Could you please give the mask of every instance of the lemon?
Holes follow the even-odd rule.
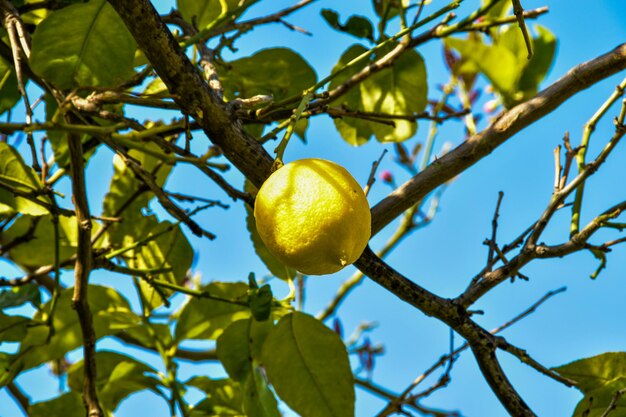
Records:
[[[308,275],[320,275],[334,273],[357,260],[367,244],[371,234],[371,217],[368,203],[363,191],[357,182],[346,169],[333,162],[321,159],[302,159],[287,164],[273,173],[264,183],[259,190],[256,199],[254,213],[258,233],[270,252],[279,260],[286,265]]]

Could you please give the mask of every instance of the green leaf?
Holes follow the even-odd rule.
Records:
[[[254,361],[260,358],[262,346],[269,332],[273,325],[270,321],[259,322],[251,318],[234,321],[230,326],[228,326],[217,340],[217,355],[230,377],[234,380],[241,382],[249,375],[254,367]]]
[[[494,40],[492,45],[486,44],[483,37],[474,35],[465,40],[456,38],[448,38],[444,40],[445,45],[456,50],[460,53],[462,61],[456,71],[460,72],[469,65],[479,70],[492,84],[494,88],[502,97],[504,105],[508,108],[535,95],[541,82],[545,77],[551,66],[554,59],[556,47],[556,39],[550,31],[540,26],[536,26],[537,36],[531,39],[534,55],[529,61],[527,57],[527,50],[523,36],[517,25],[511,25],[494,34]]]
[[[27,335],[27,327],[31,324],[31,320],[26,317],[15,315],[6,315],[0,311],[0,344],[3,342],[19,342]]]
[[[246,222],[249,235],[256,253],[268,269],[272,275],[284,280],[293,279],[297,274],[296,270],[288,267],[278,260],[268,249],[258,233],[254,216],[253,209],[246,205]],[[244,186],[245,191],[255,196],[258,190],[250,182],[246,180]]]
[[[169,349],[173,344],[173,339],[170,328],[167,324],[151,323],[149,329],[146,325],[125,329],[124,333],[138,342],[145,347],[157,350],[157,342],[166,349]]]
[[[373,41],[374,31],[372,24],[366,17],[358,15],[354,15],[349,18],[345,24],[341,24],[339,21],[339,16],[336,11],[329,9],[323,9],[321,12],[322,16],[331,27],[341,32],[347,33],[359,38],[364,38]]]
[[[260,368],[256,367],[248,374],[243,383],[244,397],[244,411],[248,417],[282,417],[278,409],[278,404],[274,395],[270,389],[266,380]]]
[[[124,258],[130,267],[140,269],[171,268],[172,271],[154,275],[153,277],[181,286],[193,261],[193,249],[179,226],[166,221],[159,222],[156,216],[143,214],[154,197],[153,192],[145,191],[141,192],[143,185],[117,156],[114,160],[114,173],[109,190],[103,202],[103,212],[105,216],[121,216],[123,221],[110,227],[108,233],[109,240],[115,248],[127,247],[141,241],[145,244],[138,248],[124,253]],[[160,186],[164,185],[172,166],[163,164],[156,157],[134,150],[128,153],[147,171],[155,174],[156,183]],[[162,298],[154,288],[142,280],[140,284],[145,299],[151,309],[162,305]],[[156,145],[146,144],[154,150],[160,151]],[[169,295],[172,291],[163,289],[162,293]],[[157,234],[157,238],[149,238]]]
[[[98,351],[96,355],[97,378],[95,382],[99,400],[104,408],[113,411],[117,408],[121,401],[133,393],[148,389],[158,394],[159,381],[156,376],[157,371],[149,365],[117,352],[105,351]],[[84,361],[81,360],[70,367],[68,371],[68,385],[74,392],[81,393],[83,388],[84,372]]]
[[[17,374],[23,369],[20,365],[16,366],[15,361],[15,355],[11,355],[7,353],[0,352],[0,387],[6,386],[10,382],[14,379]]]
[[[299,414],[309,417],[354,417],[354,404],[355,398],[353,378],[346,349],[338,335],[311,316],[298,312],[283,316],[277,326],[273,328],[263,344],[262,358],[269,380],[282,400]]]
[[[21,306],[26,303],[31,303],[33,307],[38,308],[41,303],[41,295],[39,287],[36,283],[30,283],[28,284],[11,288],[0,292],[0,309],[2,309]]]
[[[211,379],[205,376],[196,376],[186,382],[186,385],[193,386],[201,390],[206,393],[207,398],[198,404],[195,405],[191,413],[191,417],[239,416],[244,417],[243,406],[243,399],[240,384],[230,379]]]
[[[136,44],[134,39],[118,15],[106,0],[90,0],[89,2],[73,5],[53,12],[37,26],[32,41],[32,50],[30,59],[31,69],[60,89],[68,89],[73,87],[86,85],[97,86],[114,86],[126,80],[133,72],[133,62]]]
[[[185,20],[191,23],[195,23],[200,30],[205,28],[212,23],[223,13],[234,10],[238,7],[240,0],[225,0],[227,8],[225,11],[220,0],[205,0],[201,1],[195,0],[178,0],[178,9]],[[239,16],[243,11],[242,9],[238,14]]]
[[[109,237],[113,245],[127,245],[132,243],[143,236],[135,230],[138,223],[147,217],[142,212],[154,197],[153,193],[149,191],[144,191],[144,184],[135,177],[134,172],[116,155],[113,160],[114,174],[111,180],[109,190],[103,202],[103,215],[108,216],[123,216],[123,222],[113,225],[109,230]],[[163,163],[155,157],[132,149],[128,154],[147,171],[154,174],[156,184],[163,187],[172,167]],[[147,147],[154,151],[160,151],[159,146],[147,143]]]
[[[398,59],[393,67],[384,69],[375,74],[339,98],[339,104],[352,111],[359,111],[397,115],[410,115],[422,112],[427,106],[427,78],[424,60],[416,51],[411,50],[406,52]],[[344,140],[353,145],[361,145],[368,141],[373,134],[379,142],[397,142],[405,140],[413,136],[417,128],[417,123],[398,119],[393,120],[395,126],[374,122],[353,117],[342,117],[334,120],[336,126]],[[333,70],[337,71],[348,64],[352,60],[368,50],[360,45],[353,45],[344,54]],[[357,65],[336,77],[330,84],[329,88],[333,89],[372,61]],[[384,50],[375,58],[379,58],[389,50]]]
[[[270,316],[273,299],[271,288],[268,284],[264,284],[261,288],[251,289],[249,291],[248,301],[253,317],[259,321],[266,321]]]
[[[13,66],[2,58],[0,58],[0,115],[13,108],[21,98],[18,88],[17,78],[14,71]]]
[[[191,298],[182,310],[175,331],[175,340],[179,341],[187,339],[207,339],[212,340],[217,339],[232,322],[250,317],[251,313],[248,307],[224,301],[202,298]],[[247,298],[248,285],[241,283],[213,282],[201,288],[216,297],[245,302]]]
[[[11,260],[27,270],[32,270],[42,266],[52,265],[54,261],[54,228],[51,215],[37,217],[25,216],[19,217],[0,237],[0,243],[5,244],[28,234],[30,229],[34,225],[33,237],[27,243],[15,246],[9,252]],[[60,262],[64,262],[74,255],[78,246],[77,235],[77,225],[76,218],[59,216],[59,248]],[[92,222],[92,228],[95,232],[99,227],[98,223]]]
[[[521,74],[519,88],[524,91],[526,96],[531,97],[535,95],[541,82],[544,80],[552,65],[555,55],[557,43],[556,37],[546,28],[539,25],[535,25],[535,29],[537,36],[533,38],[533,56],[526,66]]]
[[[457,50],[460,53],[462,60],[468,61],[477,67],[479,71],[487,77],[494,87],[502,97],[507,107],[520,98],[517,87],[518,80],[523,66],[518,60],[516,54],[502,45],[486,45],[481,38],[471,38],[466,40],[455,38],[447,38],[443,41],[447,47]]]
[[[19,192],[30,194],[39,201],[48,202],[47,198],[35,195],[41,192],[42,188],[41,182],[33,169],[25,163],[19,152],[16,149],[4,142],[0,142],[0,184],[4,186],[0,188],[0,214],[16,212],[36,216],[40,216],[48,213],[47,209],[29,199],[16,196],[9,190],[5,188],[14,189]]]
[[[373,0],[373,4],[376,14],[380,17],[385,17],[386,19],[390,19],[399,15],[405,9],[410,5],[410,0]]]
[[[356,118],[352,119],[344,118],[335,118],[334,121],[335,126],[344,140],[354,146],[359,146],[368,142],[374,133],[372,123],[362,119]],[[336,72],[346,66],[349,62],[369,50],[361,45],[355,44],[350,47],[342,56],[332,71]],[[359,109],[363,107],[361,93],[359,87],[354,87],[340,98],[342,104],[351,109]],[[348,79],[360,70],[363,66],[354,66],[334,78],[330,84],[329,89],[333,89]]]
[[[51,130],[47,132],[49,142],[53,152],[55,162],[59,168],[62,168],[69,172],[70,168],[70,161],[68,141],[68,136],[67,132],[61,131]],[[97,138],[87,135],[81,135],[81,142],[83,146],[83,154],[85,161],[88,161],[95,152],[96,148],[100,143]],[[52,121],[57,111],[58,107],[56,100],[52,95],[46,94],[44,98],[45,102],[46,116],[46,121]]]
[[[46,344],[49,333],[48,327],[43,325],[29,328],[28,333],[22,341],[19,352],[24,355],[19,362],[26,370],[49,361],[60,358],[68,352],[82,345],[82,333],[76,312],[72,307],[73,288],[61,290],[52,321],[55,333]],[[124,329],[138,325],[140,321],[139,317],[133,313],[127,300],[113,289],[89,284],[88,291],[88,301],[92,312],[94,329],[97,338],[115,334]],[[47,302],[35,315],[33,320],[42,321],[46,320],[50,311],[51,302]]]
[[[577,382],[577,388],[583,392],[584,397],[578,404],[574,413],[574,417],[600,417],[608,407],[617,391],[626,388],[626,352],[610,352],[579,360],[553,369],[561,375]],[[617,404],[617,408],[611,413],[611,417],[626,417],[626,397],[622,397]]]
[[[74,417],[84,417],[86,413],[81,396],[78,394],[71,391],[51,400],[31,404],[29,408],[29,417],[49,417],[53,416]]]
[[[306,89],[315,84],[317,80],[316,73],[308,63],[299,54],[288,48],[273,48],[262,50],[252,55],[229,63],[230,70],[220,72],[220,79],[224,88],[224,94],[228,99],[241,98],[247,98],[257,95],[271,95],[277,100],[300,94]]]

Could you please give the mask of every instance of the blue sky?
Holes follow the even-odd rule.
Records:
[[[550,198],[553,181],[553,151],[566,131],[570,131],[574,146],[579,142],[583,125],[625,75],[621,73],[574,97],[553,113],[523,131],[457,178],[445,191],[436,218],[430,226],[413,234],[387,258],[389,264],[416,282],[441,296],[452,297],[461,292],[475,273],[485,265],[486,248],[481,242],[491,234],[490,224],[499,190],[505,193],[500,214],[499,242],[510,241],[540,215]],[[478,321],[487,328],[496,327],[522,311],[548,291],[567,285],[568,291],[555,297],[530,316],[502,334],[549,367],[608,351],[626,350],[626,331],[621,312],[626,288],[626,247],[617,247],[610,255],[607,268],[596,281],[589,279],[598,262],[587,252],[561,259],[535,262],[521,271],[531,279],[497,287],[474,306],[486,312]],[[386,354],[377,358],[372,381],[399,392],[448,350],[449,332],[445,326],[413,309],[371,282],[365,281],[342,306],[338,313],[347,334],[363,322],[375,322],[379,325],[368,335],[374,343],[384,343]],[[526,9],[548,5],[551,11],[539,21],[559,38],[557,58],[544,86],[554,81],[573,66],[612,49],[626,38],[626,23],[623,0],[527,1],[522,2]],[[343,16],[355,13],[372,16],[370,1],[331,2],[323,0],[289,18],[289,22],[313,32],[311,38],[275,25],[258,28],[238,42],[240,56],[265,48],[285,46],[298,50],[316,70],[319,79],[328,74],[342,52],[357,40],[331,31],[318,15],[321,8],[333,8]],[[236,204],[226,211],[210,211],[198,219],[219,237],[211,242],[190,238],[198,255],[196,269],[206,283],[213,280],[245,280],[250,270],[262,276],[268,273],[250,245],[242,206]],[[293,140],[285,155],[286,161],[307,157],[327,157],[347,167],[361,184],[365,182],[372,163],[386,147],[389,151],[380,168],[392,170],[399,184],[410,177],[392,161],[393,147],[372,142],[356,149],[348,145],[339,137],[330,119],[320,117],[311,121],[307,146]],[[423,404],[451,410],[458,409],[466,417],[502,416],[506,413],[484,381],[470,353],[466,351],[455,364],[449,387],[430,396]],[[505,370],[518,390],[539,416],[569,416],[582,395],[542,376],[504,353],[500,354]],[[588,184],[582,222],[624,198],[626,146],[622,143],[610,160]],[[313,314],[321,310],[340,285],[355,269],[350,267],[332,276],[309,278],[305,310]],[[87,175],[95,181],[89,191],[92,210],[98,211],[112,171],[109,153],[100,150],[90,163]],[[45,366],[22,375],[17,382],[32,395],[34,401],[55,397],[58,386]],[[139,415],[168,416],[168,410],[164,402],[148,394],[137,394],[121,404],[115,416],[124,417]],[[206,195],[227,199],[209,181],[184,168],[177,169],[168,181],[168,187],[182,192],[206,189]],[[426,58],[431,98],[436,96],[436,85],[447,81],[439,42],[430,42],[418,50]],[[357,416],[373,416],[385,403],[357,389]],[[565,212],[545,233],[545,242],[555,244],[567,238],[567,221]],[[181,379],[200,373],[215,376],[223,374],[217,365],[181,365]],[[436,152],[445,141],[457,145],[463,138],[462,127],[455,123],[441,130]],[[266,0],[249,12],[249,16],[261,15],[291,5],[294,1]],[[599,125],[589,152],[594,153],[612,132],[611,115]],[[106,274],[95,273],[92,281],[113,286],[124,293],[131,290],[131,285],[116,277],[114,285]],[[13,401],[0,390],[0,417],[19,416]],[[389,186],[377,181],[368,198],[373,205],[390,192]],[[160,369],[159,357],[130,349],[134,355]],[[372,246],[378,248],[393,231],[395,222],[373,239]],[[409,146],[425,138],[427,125],[423,122]],[[467,0],[457,12],[462,17],[479,2]],[[278,281],[272,286],[276,295],[285,296],[289,288]],[[235,185],[242,184],[242,176],[232,170],[226,177]],[[12,276],[17,273],[2,262],[0,274]],[[169,11],[170,1],[154,1],[161,11]],[[105,339],[98,348],[117,348],[118,343]],[[446,2],[433,0],[431,10]]]

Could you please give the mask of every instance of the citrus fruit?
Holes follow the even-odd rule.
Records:
[[[287,164],[273,173],[264,183],[259,190],[256,199],[254,213],[258,233],[270,252],[279,260],[286,265],[308,275],[320,275],[334,273],[357,260],[366,246],[371,234],[371,217],[368,203],[362,188],[346,169],[333,162],[321,159],[302,159]]]

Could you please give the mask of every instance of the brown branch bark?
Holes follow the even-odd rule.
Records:
[[[626,69],[626,44],[623,44],[608,53],[575,67],[560,79],[533,98],[503,113],[497,121],[483,131],[471,137],[455,149],[431,164],[424,170],[402,185],[372,208],[372,231],[374,235],[413,204],[439,186],[462,172],[486,156],[516,133],[554,110],[573,95],[616,73]]]
[[[226,109],[212,93],[208,85],[180,47],[152,5],[149,0],[109,0],[128,28],[162,80],[166,85],[183,112],[196,119],[211,141],[220,147],[228,159],[256,186],[260,186],[269,175],[273,160],[270,156],[256,140],[243,131],[240,123],[232,118]]]
[[[427,315],[435,317],[448,325],[467,341],[475,356],[483,375],[493,391],[512,417],[534,417],[535,415],[512,386],[501,367],[496,356],[498,344],[494,336],[471,320],[465,309],[448,299],[444,299],[433,294],[403,276],[382,261],[367,247],[360,259],[354,265],[377,283],[397,296],[401,299],[417,308]]]
[[[88,281],[93,262],[91,242],[91,220],[86,192],[85,177],[85,167],[81,139],[79,134],[69,133],[68,138],[68,145],[71,163],[72,198],[75,209],[78,228],[76,261],[75,262],[75,282],[72,305],[78,316],[83,338],[84,373],[83,392],[83,399],[87,413],[87,417],[103,417],[104,415],[98,401],[95,384],[97,375],[95,357],[95,350],[96,338],[92,315],[88,301]]]

